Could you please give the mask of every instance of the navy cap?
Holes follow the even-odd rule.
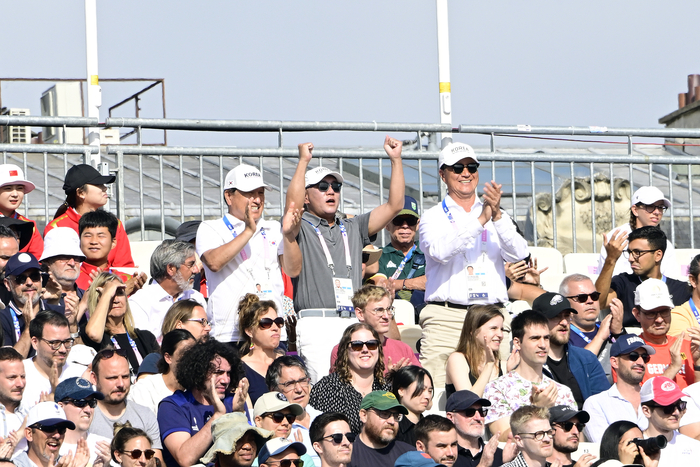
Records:
[[[445,408],[446,412],[456,412],[468,409],[473,405],[477,403],[481,404],[483,406],[491,406],[491,402],[489,400],[482,398],[476,394],[468,390],[455,391],[448,399]]]
[[[577,315],[577,311],[571,307],[569,300],[560,294],[556,293],[547,292],[536,298],[533,302],[532,310],[537,311],[545,315],[549,319],[554,318],[561,313],[565,311],[570,311]]]
[[[569,406],[565,405],[558,405],[550,408],[549,411],[550,416],[549,418],[551,423],[555,423],[565,422],[577,416],[581,423],[587,423],[590,419],[590,415],[585,411],[578,411]]]
[[[150,353],[144,358],[140,365],[137,373],[137,377],[143,374],[156,374],[160,373],[157,367],[157,364],[161,357],[160,353]]]
[[[92,384],[85,379],[77,377],[72,377],[60,382],[56,387],[54,395],[54,399],[58,402],[60,402],[67,398],[78,400],[85,399],[92,396],[96,399],[100,400],[104,399],[104,395],[100,392],[94,390]]]
[[[280,438],[272,438],[265,443],[259,451],[258,456],[258,463],[263,464],[271,457],[281,453],[290,448],[294,449],[299,456],[303,455],[308,451],[303,443],[296,441],[292,442],[285,438],[278,437]]]
[[[394,467],[435,467],[444,466],[444,464],[440,464],[434,461],[427,453],[419,451],[410,451],[401,455],[395,462]]]
[[[35,256],[30,253],[22,252],[24,253],[18,253],[12,256],[7,262],[5,268],[5,276],[17,276],[29,269],[34,269],[41,270],[41,266]]]
[[[651,355],[656,354],[655,349],[651,346],[646,344],[641,337],[633,334],[625,334],[617,337],[615,342],[611,345],[610,355],[615,357],[629,353],[639,348],[644,348],[650,356]]]
[[[194,220],[192,221],[188,221],[183,223],[177,228],[175,236],[175,240],[189,242],[195,239],[199,225],[201,224],[201,220]]]
[[[110,184],[114,182],[116,178],[114,175],[104,176],[96,169],[90,165],[86,164],[79,164],[70,168],[66,174],[64,181],[63,189],[65,193],[71,192],[87,184],[98,185]]]
[[[413,216],[417,218],[421,218],[418,212],[418,203],[414,198],[409,196],[405,196],[405,200],[403,209],[394,217],[397,217],[407,215]]]

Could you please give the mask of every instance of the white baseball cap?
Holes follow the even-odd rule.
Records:
[[[335,177],[338,182],[344,182],[344,180],[340,173],[333,171],[326,167],[317,167],[306,172],[305,177],[305,187],[307,188],[318,183],[324,179],[328,175]]]
[[[0,164],[0,187],[11,184],[23,185],[25,188],[25,194],[29,193],[35,189],[35,185],[31,182],[25,179],[23,171],[19,166],[12,164]]]
[[[472,147],[466,144],[458,142],[452,142],[442,149],[439,155],[439,161],[438,168],[442,167],[444,165],[451,166],[458,162],[464,158],[470,158],[477,162],[479,161]]]
[[[75,429],[75,424],[71,421],[67,419],[64,411],[56,402],[40,402],[29,410],[27,417],[27,427],[30,427],[38,423],[44,426],[65,426],[72,430]]]
[[[254,405],[254,416],[256,417],[261,416],[266,413],[276,412],[288,407],[290,408],[291,413],[298,416],[304,414],[304,409],[298,404],[289,402],[284,394],[277,392],[268,392],[259,397]]]
[[[664,197],[663,192],[659,188],[652,186],[646,186],[640,188],[636,190],[631,199],[631,205],[635,205],[639,203],[650,205],[658,201],[663,200],[663,204],[668,208],[672,207],[671,206],[671,201]]]
[[[44,238],[44,249],[39,262],[55,256],[66,256],[79,257],[81,262],[86,258],[80,247],[80,240],[76,231],[69,227],[56,227],[49,231]]]
[[[240,164],[240,165],[229,171],[225,179],[223,190],[234,189],[244,192],[249,192],[261,187],[268,189],[271,189],[263,181],[262,175],[258,169],[252,166],[244,164]]]
[[[659,279],[649,278],[638,285],[634,293],[635,297],[634,304],[645,310],[651,310],[660,307],[674,307],[668,288],[665,282]]]

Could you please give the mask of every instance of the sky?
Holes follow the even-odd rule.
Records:
[[[167,116],[173,118],[404,122],[439,123],[436,17],[434,0],[280,1],[122,1],[98,1],[99,78],[165,78]],[[687,74],[699,73],[695,9],[691,1],[532,1],[501,0],[487,2],[449,1],[449,26],[453,124],[485,124],[630,127],[659,128],[658,119],[677,108],[677,93],[687,91]],[[84,1],[0,0],[0,18],[4,38],[0,53],[0,77],[85,77]],[[169,145],[200,146],[275,146],[277,135],[168,132]],[[384,135],[335,132],[322,134],[293,134],[285,136],[285,145],[311,140],[322,146],[381,146]],[[33,115],[40,115],[39,98],[50,83],[2,83],[2,106],[28,108]],[[141,88],[141,84],[118,85],[103,82],[102,121],[108,107]],[[152,92],[142,103],[143,117],[161,117],[160,92]],[[489,143],[484,137],[459,135],[455,139],[479,146]],[[146,142],[159,142],[162,132],[148,132]],[[505,145],[534,143],[509,139],[498,142]]]

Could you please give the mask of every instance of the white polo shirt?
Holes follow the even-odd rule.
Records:
[[[695,462],[698,462],[698,457],[700,454],[700,441],[681,434],[674,430],[673,437],[662,451],[658,465],[660,467],[674,467],[696,465]]]
[[[256,231],[243,250],[217,272],[212,271],[204,264],[209,295],[207,314],[212,326],[210,335],[223,342],[240,341],[240,334],[238,328],[238,307],[240,299],[247,293],[256,293],[256,284],[269,284],[273,292],[271,299],[276,302],[279,315],[283,315],[282,299],[284,292],[284,286],[279,259],[283,252],[283,240],[280,222],[261,219],[257,225]],[[197,230],[196,247],[197,253],[201,256],[206,252],[232,241],[234,236],[222,219],[203,221]],[[226,216],[237,236],[246,228],[244,222],[227,213]]]
[[[617,421],[626,420],[636,424],[642,431],[647,429],[648,425],[648,420],[642,412],[641,403],[636,412],[631,403],[620,394],[616,384],[614,384],[610,389],[589,397],[584,403],[583,410],[589,413],[590,417],[589,421],[584,429],[584,433],[588,441],[597,443],[601,442],[603,434],[609,425]]]

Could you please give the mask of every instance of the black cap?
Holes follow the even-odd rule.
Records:
[[[32,222],[24,221],[10,217],[4,217],[0,217],[0,224],[10,228],[17,234],[19,241],[19,250],[23,249],[28,244],[32,237],[34,226]]]
[[[569,406],[565,405],[557,405],[549,409],[550,417],[550,423],[556,423],[565,422],[577,416],[581,423],[587,423],[590,419],[590,415],[585,411],[578,411]]]
[[[201,224],[201,220],[194,220],[182,223],[176,230],[175,240],[180,241],[189,242],[195,239],[199,225]]]
[[[110,184],[114,182],[116,177],[114,175],[104,176],[91,165],[83,164],[79,164],[70,168],[66,174],[63,187],[64,192],[69,193],[77,189],[86,184],[97,185]]]
[[[481,404],[483,406],[491,406],[491,402],[489,400],[482,398],[476,394],[468,390],[460,390],[452,394],[448,399],[446,403],[446,412],[456,412],[468,409],[473,405],[477,403]]]
[[[570,311],[573,313],[577,314],[577,311],[571,307],[569,300],[560,294],[548,292],[541,295],[534,300],[533,303],[532,309],[545,315],[549,319],[554,318],[561,313],[565,311]]]

